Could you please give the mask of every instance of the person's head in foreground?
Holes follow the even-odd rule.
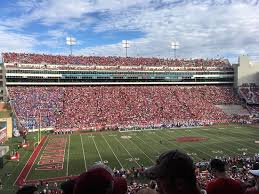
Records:
[[[253,169],[248,171],[254,176],[255,182],[255,186],[249,189],[248,189],[246,193],[249,194],[258,193],[259,191],[259,164],[258,162],[254,164],[252,168]]]
[[[160,155],[155,165],[145,170],[144,174],[149,178],[157,181],[158,186],[160,194],[199,194],[200,191],[197,185],[196,177],[195,172],[195,166],[192,159],[188,155],[177,150],[171,150]]]
[[[60,189],[62,190],[63,194],[73,194],[73,190],[75,185],[75,180],[68,180],[64,182],[60,185]]]
[[[125,179],[121,177],[115,177],[106,169],[101,167],[99,168],[95,168],[88,170],[88,171],[81,174],[76,181],[75,187],[73,193],[76,194],[125,194],[127,191],[127,184],[126,179]]]
[[[34,186],[23,186],[23,187],[19,189],[16,193],[17,194],[39,194],[38,189]]]
[[[144,189],[140,189],[137,193],[138,194],[159,194],[156,190],[149,188],[142,188]]]

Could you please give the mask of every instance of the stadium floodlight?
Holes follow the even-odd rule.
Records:
[[[76,39],[75,38],[70,36],[71,37],[67,37],[66,39],[66,43],[70,48],[70,55],[72,55],[72,46],[76,45]]]
[[[130,48],[130,44],[128,40],[122,40],[123,49],[124,47],[126,52],[125,55],[126,53],[126,58],[127,56],[127,49]]]
[[[176,60],[176,50],[179,49],[180,45],[179,42],[175,41],[174,41],[172,42],[171,43],[171,47],[174,51],[174,57]]]

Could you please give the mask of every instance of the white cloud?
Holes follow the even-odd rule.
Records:
[[[144,56],[160,56],[169,57],[173,55],[170,45],[171,41],[176,40],[180,42],[180,48],[177,52],[179,57],[201,57],[230,56],[236,59],[238,54],[245,52],[253,56],[258,54],[259,46],[259,0],[155,0],[43,0],[35,1],[24,0],[18,2],[17,6],[23,10],[21,17],[13,18],[9,18],[3,22],[5,26],[18,28],[32,22],[40,23],[54,29],[48,31],[47,34],[50,38],[42,41],[42,44],[52,47],[56,44],[62,44],[58,40],[66,36],[65,29],[71,31],[82,31],[86,29],[95,33],[101,32],[126,31],[138,31],[145,35],[137,39],[132,37],[132,46],[129,50],[129,54],[135,56],[139,55]],[[77,51],[78,54],[91,54],[93,53],[103,55],[124,55],[124,51],[119,41],[118,43],[84,48]],[[35,41],[31,36],[13,33],[8,35],[17,36],[22,36],[22,40],[30,39],[32,42],[24,48],[31,48]],[[99,13],[97,17],[92,13]],[[82,43],[85,40],[78,40]],[[57,24],[61,24],[57,29]]]
[[[32,51],[34,46],[37,44],[37,40],[31,36],[13,32],[6,28],[2,26],[0,26],[0,51],[3,52],[12,51],[19,52],[23,52],[25,51],[30,52]]]
[[[91,22],[84,21],[86,20],[84,19],[93,19],[88,16],[87,18],[85,16],[92,13],[99,12],[110,12],[116,10],[124,10],[131,6],[140,6],[142,7],[148,4],[152,0],[89,0],[42,0],[38,1],[34,0],[33,1],[27,0],[19,0],[16,5],[22,14],[18,17],[10,19],[5,20],[4,23],[9,26],[18,22],[20,27],[34,21],[39,21],[46,26],[50,26],[57,23],[66,24],[65,26],[69,28],[69,24],[73,26],[75,22],[76,23],[90,24]]]
[[[166,57],[172,56],[172,51],[170,55],[169,45],[171,41],[175,39],[179,41],[181,45],[178,54],[182,57],[214,57],[218,55],[223,56],[236,55],[235,59],[244,50],[249,54],[255,55],[255,50],[259,50],[258,48],[259,42],[258,38],[259,30],[259,7],[250,2],[249,4],[228,2],[227,5],[219,5],[218,1],[213,4],[194,4],[193,2],[177,5],[169,5],[160,9],[155,9],[151,7],[144,9],[134,9],[130,10],[125,14],[118,12],[107,18],[98,24],[95,29],[96,31],[121,30],[133,30],[140,31],[145,33],[145,37],[141,38],[147,43],[141,45],[140,50],[142,55],[155,56],[160,55]],[[108,45],[107,53],[112,53],[112,46]],[[137,54],[133,50],[131,54]],[[101,50],[105,50],[102,45]],[[96,50],[100,49],[97,46]]]

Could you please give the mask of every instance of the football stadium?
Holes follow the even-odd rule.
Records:
[[[84,194],[225,194],[259,194],[259,60],[253,60],[249,55],[240,53],[234,56],[236,62],[232,62],[234,53],[225,57],[200,55],[194,57],[190,54],[184,57],[177,56],[185,51],[179,49],[182,45],[176,41],[170,42],[174,57],[155,55],[156,48],[148,55],[133,55],[130,46],[134,41],[120,40],[123,48],[121,53],[115,56],[109,53],[99,54],[76,53],[76,38],[62,34],[69,52],[63,50],[57,54],[59,47],[50,49],[44,41],[40,44],[45,47],[41,50],[16,50],[11,44],[17,40],[0,42],[11,47],[1,47],[0,80],[0,194],[7,194]],[[53,18],[46,20],[40,17],[40,10],[37,15],[30,15],[33,19],[41,21],[43,26],[50,26],[57,21]],[[15,5],[31,10],[30,1]],[[170,2],[165,4],[160,1],[158,11],[164,6],[171,6]],[[61,20],[63,14],[56,11],[54,15]],[[129,9],[137,9],[138,5],[133,4],[128,7],[124,4]],[[0,33],[8,28],[8,23],[3,29],[0,23]],[[108,10],[100,7],[100,13]],[[112,39],[110,34],[102,36]],[[96,28],[91,32],[100,33]],[[100,50],[104,48],[93,46]],[[72,19],[78,14],[74,13]],[[40,6],[45,7],[44,2]],[[114,36],[120,36],[114,32]],[[83,40],[77,44],[83,44]],[[79,26],[78,31],[82,30]]]
[[[254,77],[249,73],[255,70],[247,70],[247,76],[242,68],[249,68],[249,59],[245,56],[240,56],[240,63],[232,67],[227,60],[214,59],[180,60],[176,59],[164,60],[153,58],[67,56],[15,53],[3,53],[2,77],[3,89],[3,101],[6,97],[8,103],[3,105],[2,109],[5,114],[9,113],[11,118],[8,123],[3,121],[1,137],[2,137],[1,178],[4,189],[7,193],[14,192],[17,186],[44,183],[48,183],[50,189],[54,189],[56,184],[76,177],[93,165],[103,163],[115,170],[128,176],[129,181],[136,180],[146,182],[143,172],[145,168],[154,164],[161,153],[173,149],[181,150],[192,158],[206,176],[206,167],[211,158],[219,158],[233,162],[232,166],[240,168],[243,161],[249,158],[249,162],[255,161],[259,149],[258,120],[259,89],[255,80],[246,80]]]

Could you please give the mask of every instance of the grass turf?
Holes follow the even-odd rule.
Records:
[[[242,125],[220,125],[220,126],[186,129],[185,128],[138,132],[114,132],[92,133],[75,133],[71,135],[60,135],[57,137],[66,139],[66,146],[63,170],[40,171],[35,170],[46,145],[51,142],[54,135],[49,135],[47,140],[29,172],[26,180],[32,180],[74,175],[78,175],[97,162],[102,161],[106,163],[113,168],[125,168],[138,167],[142,165],[149,166],[154,163],[158,155],[167,150],[174,149],[178,149],[187,153],[196,161],[213,158],[217,156],[233,156],[240,155],[244,152],[248,155],[252,155],[259,152],[259,145],[253,141],[259,140],[259,129],[253,127]],[[32,152],[32,147],[28,150],[20,149],[21,158],[19,162],[9,161],[5,160],[4,168],[0,170],[0,175],[3,185],[3,189],[0,193],[15,193],[17,187],[13,185],[17,177],[29,158]],[[208,141],[198,142],[176,142],[177,137],[201,137],[208,138]],[[17,144],[21,141],[21,138],[14,138],[5,143],[10,146],[10,150],[17,148]],[[28,138],[31,142],[35,141],[36,133],[31,133]],[[6,172],[10,172],[11,176],[6,178]],[[131,136],[127,139],[123,139],[122,136]]]

